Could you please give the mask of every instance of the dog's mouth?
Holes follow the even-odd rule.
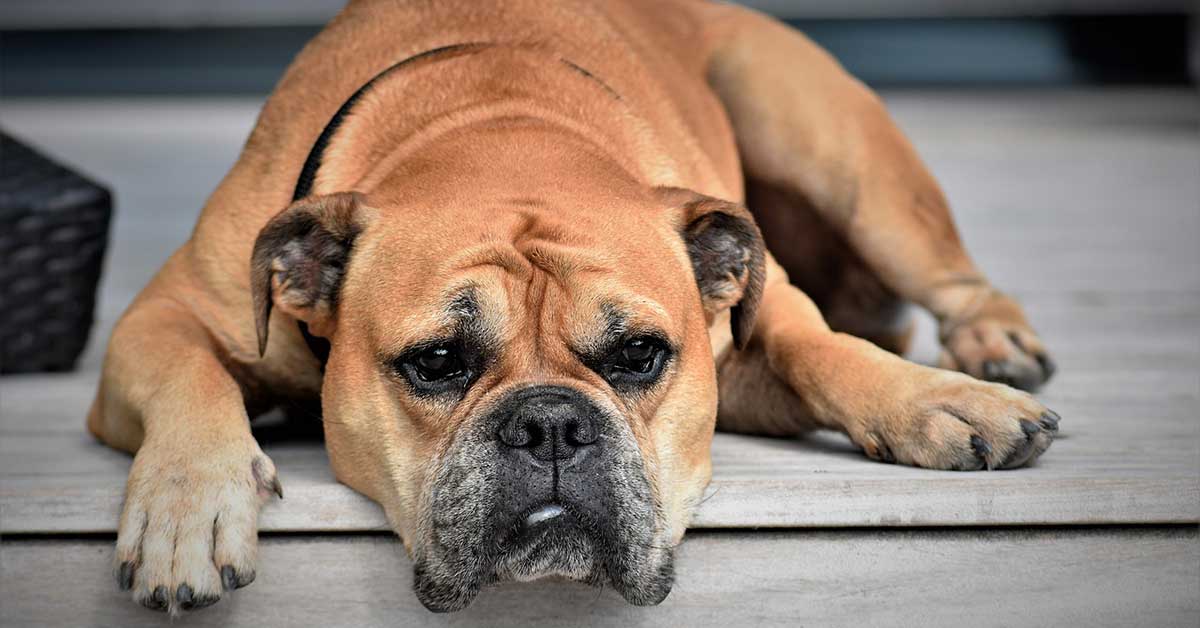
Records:
[[[489,422],[460,434],[426,485],[423,527],[413,548],[416,595],[429,610],[443,612],[460,610],[470,604],[483,587],[504,581],[527,581],[554,576],[597,586],[610,585],[635,605],[657,604],[669,593],[673,580],[673,551],[660,523],[661,517],[634,438],[625,421],[602,418],[595,421],[596,437],[575,456],[534,460],[526,450],[515,450],[497,439]]]
[[[550,502],[528,510],[519,523],[503,534],[498,544],[500,551],[494,570],[496,581],[528,581],[550,576],[560,576],[573,580],[597,584],[603,584],[605,572],[604,563],[597,559],[605,552],[597,550],[597,544],[604,541],[593,538],[581,518],[559,503]]]
[[[671,548],[633,541],[620,544],[611,534],[597,528],[587,515],[568,505],[550,502],[528,509],[520,518],[497,535],[494,543],[478,552],[469,552],[470,559],[462,561],[457,549],[442,545],[418,559],[414,569],[416,595],[429,610],[436,612],[453,612],[467,607],[485,586],[505,582],[526,582],[549,577],[559,577],[597,587],[611,586],[632,604],[653,605],[662,601],[670,591],[673,581],[673,553]],[[461,569],[472,562],[478,567],[475,571]]]

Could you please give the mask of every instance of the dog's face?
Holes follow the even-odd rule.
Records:
[[[327,445],[338,478],[381,503],[414,558],[417,595],[430,610],[463,609],[487,583],[555,575],[597,584],[610,583],[634,604],[655,604],[668,594],[672,581],[672,553],[710,477],[709,450],[718,402],[709,325],[732,315],[734,338],[743,341],[749,334],[762,283],[763,249],[757,230],[742,207],[680,190],[653,190],[627,195],[575,190],[568,197],[549,193],[503,198],[424,190],[419,199],[402,194],[339,194],[300,201],[277,216],[259,235],[253,262],[255,300],[263,348],[271,304],[306,322],[313,332],[332,340],[322,391]]]

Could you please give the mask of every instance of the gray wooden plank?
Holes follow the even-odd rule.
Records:
[[[626,626],[649,625],[702,626],[963,626],[1195,626],[1200,616],[1200,545],[1195,528],[1111,529],[884,532],[694,533],[679,547],[676,586],[660,607],[630,607],[616,593],[561,581],[505,585],[484,591],[471,607],[459,613],[438,616],[424,610],[411,592],[411,565],[398,541],[385,537],[262,537],[257,581],[209,608],[179,618],[172,625],[201,626],[459,626]],[[111,540],[19,540],[0,543],[0,623],[6,626],[162,626],[166,617],[135,606],[110,578]]]
[[[971,525],[975,524],[1200,521],[1200,248],[1194,246],[1200,227],[1200,100],[1191,90],[1061,92],[894,93],[887,95],[892,109],[948,190],[971,250],[1000,285],[1022,298],[1063,368],[1042,398],[1064,415],[1064,437],[1035,468],[992,474],[939,473],[877,464],[863,459],[839,436],[780,442],[720,435],[714,446],[715,475],[711,496],[697,513],[696,526]],[[0,103],[3,125],[117,187],[118,212],[95,338],[77,374],[0,378],[0,532],[112,531],[129,458],[92,443],[82,429],[109,326],[158,265],[189,232],[197,209],[227,168],[252,124],[257,103],[252,100],[148,100]],[[378,508],[333,481],[318,443],[272,440],[266,447],[281,468],[289,499],[265,509],[261,523],[268,530],[371,530],[384,526]],[[936,353],[928,318],[922,317],[916,358],[930,360]]]

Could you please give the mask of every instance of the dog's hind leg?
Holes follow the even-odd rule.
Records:
[[[1054,370],[1044,347],[1015,302],[996,291],[973,264],[962,246],[943,194],[876,95],[844,71],[830,55],[791,28],[756,13],[736,7],[720,6],[711,9],[707,79],[726,109],[733,126],[750,191],[768,189],[807,208],[843,240],[850,250],[890,293],[928,309],[938,319],[945,352],[944,364],[980,377],[1032,390],[1046,381]],[[772,234],[777,243],[797,234]]]
[[[175,612],[206,606],[218,600],[223,591],[246,585],[254,578],[258,511],[271,493],[281,493],[273,464],[251,435],[241,388],[229,372],[220,349],[189,307],[174,299],[153,295],[153,284],[118,323],[111,338],[98,394],[88,417],[89,430],[107,444],[136,454],[129,475],[117,539],[115,572],[120,588],[131,591],[136,601],[155,610]]]
[[[886,350],[901,355],[908,351],[915,327],[910,304],[891,289],[874,273],[841,236],[804,200],[790,195],[778,187],[755,181],[747,181],[747,204],[760,226],[767,248],[786,271],[791,282],[816,303],[830,328],[866,339]]]
[[[922,366],[902,359],[860,338],[829,329],[814,303],[788,282],[778,268],[770,270],[751,339],[742,350],[727,349],[717,358],[720,395],[718,426],[722,430],[782,436],[795,435],[817,427],[842,431],[874,459],[936,469],[966,470],[1017,467],[1033,461],[1051,445],[1059,418],[1028,394],[1003,385],[979,381],[960,373]]]

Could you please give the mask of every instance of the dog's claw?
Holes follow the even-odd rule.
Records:
[[[182,610],[189,611],[195,610],[209,606],[217,602],[221,597],[214,595],[207,595],[197,596],[193,590],[187,583],[180,585],[176,592],[176,600]]]
[[[1039,424],[1048,431],[1053,432],[1057,431],[1061,418],[1056,412],[1049,410],[1039,418]]]
[[[190,610],[197,610],[215,604],[221,597],[214,595],[207,595],[194,598]]]
[[[1044,433],[1041,424],[1041,417],[1038,422],[1019,418],[1018,423],[1025,440],[1016,446],[1000,466],[1003,469],[1013,468],[1025,464],[1031,456],[1041,452],[1037,450],[1039,441],[1038,435]],[[1043,413],[1042,417],[1047,416]]]
[[[166,585],[160,585],[153,591],[152,595],[144,599],[141,603],[147,608],[157,611],[166,611],[169,604],[169,593]]]
[[[992,447],[982,438],[973,434],[970,438],[970,444],[977,457],[982,461],[988,470],[991,470],[991,464],[988,460],[988,456],[992,453]]]
[[[1048,381],[1053,376],[1057,369],[1056,365],[1052,359],[1047,355],[1043,353],[1040,353],[1035,356],[1035,360],[1037,361],[1043,372],[1043,381]]]
[[[220,571],[222,583],[225,590],[235,590],[246,586],[253,582],[256,576],[256,572],[252,571],[245,573],[238,573],[232,565],[224,565]]]
[[[277,474],[271,467],[269,460],[265,456],[261,456],[253,461],[251,465],[251,469],[259,489],[264,496],[273,493],[281,499],[283,498],[283,490]]]
[[[125,561],[120,564],[117,577],[120,590],[124,591],[128,591],[132,589],[134,573],[134,567],[132,562],[128,561]]]
[[[233,590],[237,588],[237,579],[234,568],[230,565],[226,565],[222,567],[220,572],[223,588],[228,591]]]
[[[995,361],[989,360],[984,362],[983,361],[982,369],[983,375],[986,380],[993,381],[997,381],[1001,376],[1001,371],[1000,364]]]
[[[154,591],[152,596],[158,608],[165,610],[169,605],[170,591],[165,585],[159,585]]]
[[[181,609],[186,610],[191,610],[193,606],[193,590],[188,584],[184,583],[179,586],[176,592],[176,600],[179,604]]]

